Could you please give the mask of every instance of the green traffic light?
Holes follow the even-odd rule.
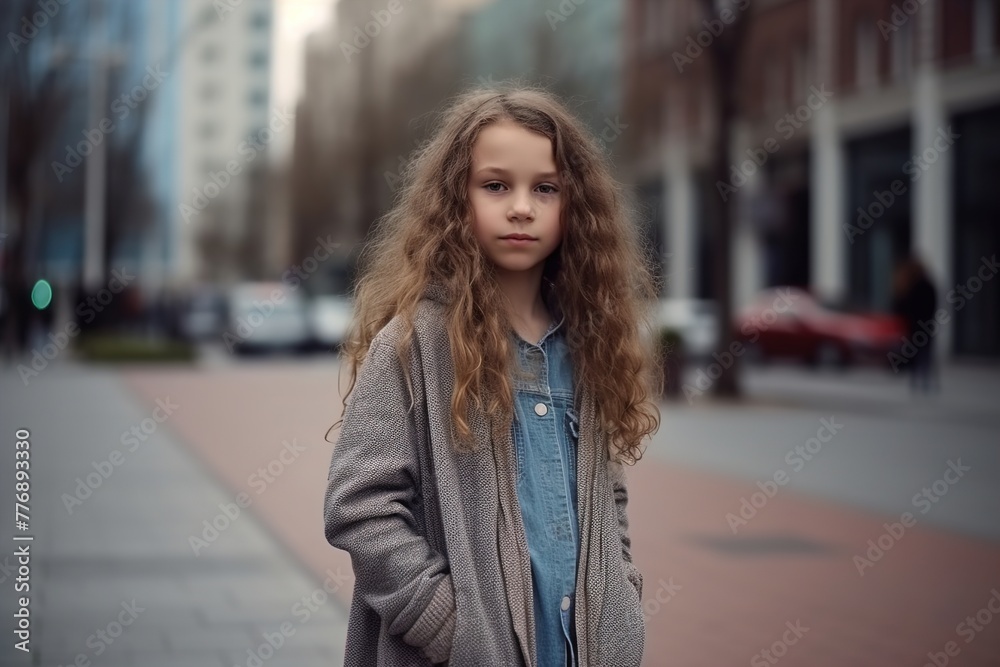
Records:
[[[31,299],[33,304],[37,309],[42,310],[46,308],[51,303],[53,294],[51,286],[46,280],[40,279],[35,284],[31,293]]]

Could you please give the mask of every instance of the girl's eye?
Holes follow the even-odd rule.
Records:
[[[554,194],[559,191],[554,185],[548,184],[543,184],[537,187],[541,188],[548,188],[542,191],[543,194]]]
[[[498,192],[502,191],[499,188],[503,188],[502,184],[498,182],[492,182],[484,185],[484,188],[491,192]],[[493,189],[493,186],[497,186],[498,189]]]

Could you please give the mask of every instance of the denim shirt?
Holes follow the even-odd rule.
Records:
[[[577,667],[575,625],[575,587],[580,541],[577,514],[577,448],[579,433],[579,416],[574,405],[574,384],[572,364],[561,327],[564,320],[552,325],[536,345],[515,336],[521,367],[530,373],[534,368],[535,380],[514,379],[515,411],[512,429],[517,461],[517,490],[530,554],[538,667]]]

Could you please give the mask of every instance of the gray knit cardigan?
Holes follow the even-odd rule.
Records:
[[[444,663],[452,667],[537,666],[529,553],[517,497],[510,424],[481,411],[471,411],[471,428],[480,446],[475,453],[457,454],[452,447],[451,410],[453,367],[445,321],[448,296],[440,285],[429,285],[417,309],[408,364],[409,385],[394,347],[401,336],[402,317],[396,316],[375,336],[358,376],[332,456],[324,502],[325,536],[331,545],[350,553],[356,579],[349,617],[345,667],[413,667]],[[632,561],[626,511],[627,489],[623,465],[608,459],[603,432],[596,427],[595,405],[589,390],[581,389],[579,396],[578,494],[581,547],[576,588],[576,630],[580,666],[639,667],[644,647],[645,627],[641,601],[643,577]]]

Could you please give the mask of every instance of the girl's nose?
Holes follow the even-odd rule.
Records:
[[[533,218],[533,210],[529,195],[524,194],[520,194],[515,196],[512,202],[509,217],[523,219],[528,219]]]

